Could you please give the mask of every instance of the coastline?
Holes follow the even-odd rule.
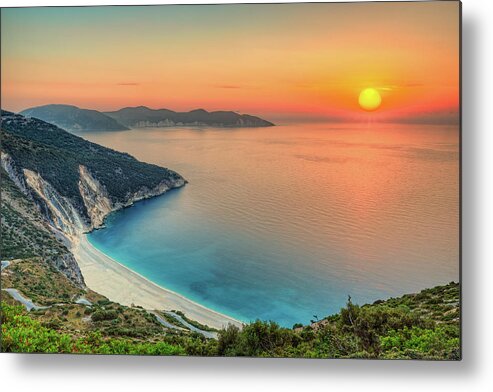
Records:
[[[73,242],[72,252],[84,277],[87,286],[93,290],[105,296],[111,300],[127,306],[137,305],[149,310],[180,310],[189,318],[214,328],[219,329],[231,324],[242,327],[243,323],[233,318],[220,313],[194,302],[179,294],[158,285],[113,259],[97,249],[88,240],[82,233],[77,240]]]

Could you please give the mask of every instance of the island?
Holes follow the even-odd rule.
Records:
[[[119,131],[128,130],[132,128],[160,127],[177,127],[181,126],[192,127],[244,128],[251,127],[272,127],[273,123],[255,116],[228,111],[215,111],[209,112],[203,109],[198,109],[185,112],[177,112],[167,109],[151,109],[145,106],[123,108],[116,111],[102,112],[95,110],[83,109],[73,105],[57,104],[50,104],[21,110],[20,114],[28,118],[36,118],[50,123],[70,132],[101,131]]]

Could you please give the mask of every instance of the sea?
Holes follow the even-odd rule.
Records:
[[[242,321],[271,320],[289,328],[296,323],[308,323],[339,311],[350,297],[353,303],[363,304],[459,280],[459,129],[454,125],[316,123],[312,124],[291,124],[265,128],[147,128],[116,132],[85,132],[79,136],[105,146],[129,153],[140,160],[173,169],[189,180],[186,186],[110,214],[103,228],[87,235],[91,244],[120,263],[158,284],[198,303]]]

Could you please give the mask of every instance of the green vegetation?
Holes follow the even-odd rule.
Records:
[[[93,322],[103,321],[114,320],[118,318],[118,315],[116,311],[112,310],[107,311],[103,310],[99,310],[92,313],[91,318]]]
[[[82,337],[75,337],[65,333],[61,333],[41,325],[38,320],[34,320],[23,312],[21,307],[2,304],[2,348],[4,352],[43,353],[75,353],[98,354],[129,354],[152,355],[182,355],[187,354],[182,347],[162,342],[155,342],[151,343],[131,341],[127,339],[107,339],[102,337],[101,333],[95,332]]]
[[[244,326],[243,330],[231,325],[220,331],[218,340],[204,338],[199,335],[187,332],[174,332],[156,324],[156,329],[144,336],[116,337],[107,326],[119,319],[125,307],[109,302],[109,308],[92,310],[92,321],[110,324],[99,324],[88,330],[69,333],[64,332],[60,321],[51,325],[34,320],[37,316],[32,311],[30,318],[21,308],[3,303],[3,351],[30,352],[68,352],[117,354],[188,355],[276,357],[410,359],[460,360],[459,306],[459,286],[456,282],[414,294],[362,306],[355,305],[349,300],[345,307],[338,313],[311,325],[292,329],[281,327],[274,322],[257,321]],[[140,309],[130,310],[147,314],[150,322],[156,322],[148,313]]]
[[[460,359],[459,326],[458,310],[459,286],[456,282],[424,291],[415,295],[409,295],[363,306],[354,305],[350,300],[340,313],[306,327],[300,327],[290,330],[280,327],[275,323],[257,321],[244,327],[242,331],[232,325],[219,333],[218,354],[231,356],[301,357],[318,358],[370,358],[393,359],[444,359],[455,360]]]
[[[142,309],[128,307],[112,302],[102,306],[98,304],[91,308],[91,324],[86,326],[86,330],[95,331],[99,331],[106,336],[122,336],[143,339],[151,338],[162,333],[163,328],[153,315]]]
[[[2,287],[12,287],[17,289],[36,303],[40,305],[50,305],[61,302],[69,302],[85,294],[85,291],[75,285],[64,275],[58,272],[56,268],[49,264],[44,262],[41,257],[14,260],[6,271],[2,273]]]

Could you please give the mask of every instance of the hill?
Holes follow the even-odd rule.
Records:
[[[23,110],[20,114],[26,117],[30,117],[39,119],[48,122],[68,131],[112,131],[127,130],[127,127],[119,123],[112,118],[98,111],[94,110],[82,109],[71,105],[51,104]]]
[[[132,128],[143,127],[194,126],[233,127],[265,127],[274,126],[274,124],[261,118],[245,114],[242,115],[231,111],[219,111],[209,112],[203,109],[199,109],[186,112],[177,112],[166,109],[153,109],[144,106],[130,107],[111,112],[104,113],[120,123]]]
[[[35,201],[51,225],[66,235],[70,235],[101,226],[106,215],[110,212],[129,205],[138,200],[158,195],[185,184],[185,180],[177,172],[158,166],[140,162],[128,154],[119,152],[87,141],[58,127],[40,120],[2,111],[3,149],[1,159],[2,166],[9,176],[23,192]]]

